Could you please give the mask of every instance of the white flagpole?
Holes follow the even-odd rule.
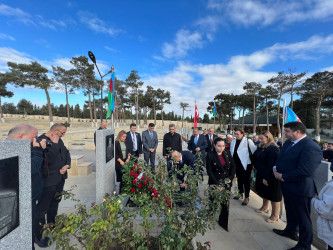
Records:
[[[284,144],[285,136],[284,132],[282,131],[284,131],[285,117],[286,103],[286,99],[284,99],[283,106],[283,112],[282,127],[281,129],[282,133],[281,131],[282,135],[282,145]]]
[[[215,116],[213,111],[214,123],[214,134],[215,132],[215,119],[216,113]],[[215,111],[215,100],[214,102],[214,107],[213,107]]]

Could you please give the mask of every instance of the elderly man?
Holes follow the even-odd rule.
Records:
[[[212,127],[208,129],[208,133],[209,134],[205,135],[207,142],[207,144],[208,146],[206,151],[209,152],[209,151],[213,151],[214,147],[214,140],[218,137],[215,133],[214,135],[214,127],[213,129]]]
[[[107,128],[107,124],[106,121],[102,121],[99,128],[98,129],[98,130],[102,130]],[[96,147],[96,132],[95,130],[94,137],[94,143]]]
[[[194,169],[194,165],[197,159],[192,153],[188,151],[184,151],[178,152],[179,151],[175,151],[171,154],[172,160],[173,158],[174,163],[176,163],[178,167],[178,169],[181,169],[186,165]],[[185,179],[185,175],[182,175],[178,174],[177,177],[177,179],[181,181],[180,187],[180,191],[184,191],[187,185]]]
[[[188,150],[194,154],[195,155],[199,152],[201,153],[201,157],[203,164],[204,165],[205,165],[206,151],[207,146],[208,148],[208,144],[206,139],[204,135],[200,134],[199,135],[199,130],[198,128],[194,128],[193,130],[193,134],[190,139],[188,143]]]
[[[259,146],[260,142],[259,140],[259,136],[255,135],[253,138],[253,141],[254,145]]]
[[[226,137],[226,148],[229,149],[230,149],[230,145],[232,140],[234,139],[232,135],[228,134]]]
[[[34,235],[36,220],[36,204],[40,198],[42,193],[43,187],[42,169],[42,165],[44,158],[43,152],[42,150],[46,148],[46,140],[44,139],[39,142],[38,143],[36,139],[38,132],[36,128],[30,125],[26,124],[21,124],[14,127],[9,131],[7,139],[27,139],[31,141],[31,147],[32,145],[31,152],[31,195],[32,217],[32,249],[34,249],[34,241],[35,237]]]
[[[61,123],[55,123],[47,133],[43,134],[38,138],[45,139],[49,142],[45,150],[45,156],[47,160],[46,162],[47,168],[44,174],[44,184],[42,197],[37,206],[37,220],[35,233],[36,237],[35,241],[38,245],[43,247],[50,244],[50,241],[48,237],[42,238],[42,228],[45,223],[45,216],[47,216],[47,223],[55,223],[55,218],[57,214],[59,204],[61,200],[63,188],[65,183],[65,179],[67,179],[67,169],[70,169],[71,159],[70,154],[68,150],[61,139],[65,134],[67,130],[67,126]]]

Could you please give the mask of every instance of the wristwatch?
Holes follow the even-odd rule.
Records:
[[[64,165],[68,167],[66,168],[69,169],[72,167],[69,165]]]

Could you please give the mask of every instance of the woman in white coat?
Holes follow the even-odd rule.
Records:
[[[315,212],[318,216],[317,223],[317,229],[318,237],[324,241],[328,244],[328,250],[333,250],[333,179],[332,181],[327,182],[320,192],[318,197],[312,199],[312,204]]]
[[[253,141],[244,137],[245,133],[243,129],[235,129],[235,139],[231,142],[230,146],[230,150],[236,165],[236,173],[238,185],[238,189],[241,196],[245,195],[244,201],[243,201],[242,205],[247,205],[249,201],[250,186],[251,180],[251,173],[253,167],[251,163],[249,149],[252,155],[258,147],[254,145]],[[236,196],[235,199],[239,199]]]

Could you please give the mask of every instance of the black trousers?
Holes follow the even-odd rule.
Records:
[[[332,247],[328,245],[328,250],[333,250],[333,247]]]
[[[35,235],[36,219],[36,210],[37,206],[36,204],[36,200],[32,200],[32,248],[33,250],[35,249],[34,244],[35,239]]]
[[[152,152],[148,151],[150,152],[145,152],[144,155],[144,159],[149,167],[149,162],[150,160],[151,170],[152,171],[154,172],[155,170],[155,158],[156,154],[155,150],[154,152]]]
[[[116,181],[120,183],[119,193],[121,193],[122,185],[122,177],[123,175],[122,170],[122,166],[117,166],[117,164],[115,168],[116,172]]]
[[[247,167],[246,171],[242,165],[239,166],[237,163],[236,168],[236,173],[238,185],[238,189],[240,194],[243,194],[245,191],[245,198],[247,198],[249,197],[251,181],[251,174],[253,167],[252,165],[247,165]]]
[[[42,227],[46,224],[45,219],[45,214],[47,217],[47,223],[55,223],[55,218],[57,214],[60,201],[61,201],[63,188],[64,186],[65,180],[62,180],[60,183],[54,186],[46,187],[44,187],[42,196],[40,200],[37,205],[35,231],[35,236],[38,240],[42,238]]]
[[[311,249],[311,245],[313,240],[313,233],[312,224],[310,216],[311,212],[311,198],[307,197],[302,197],[291,193],[287,190],[283,190],[282,193],[283,193],[286,212],[287,221],[287,225],[285,229],[288,232],[293,233],[297,233],[299,228],[299,240],[298,244],[307,249]]]

